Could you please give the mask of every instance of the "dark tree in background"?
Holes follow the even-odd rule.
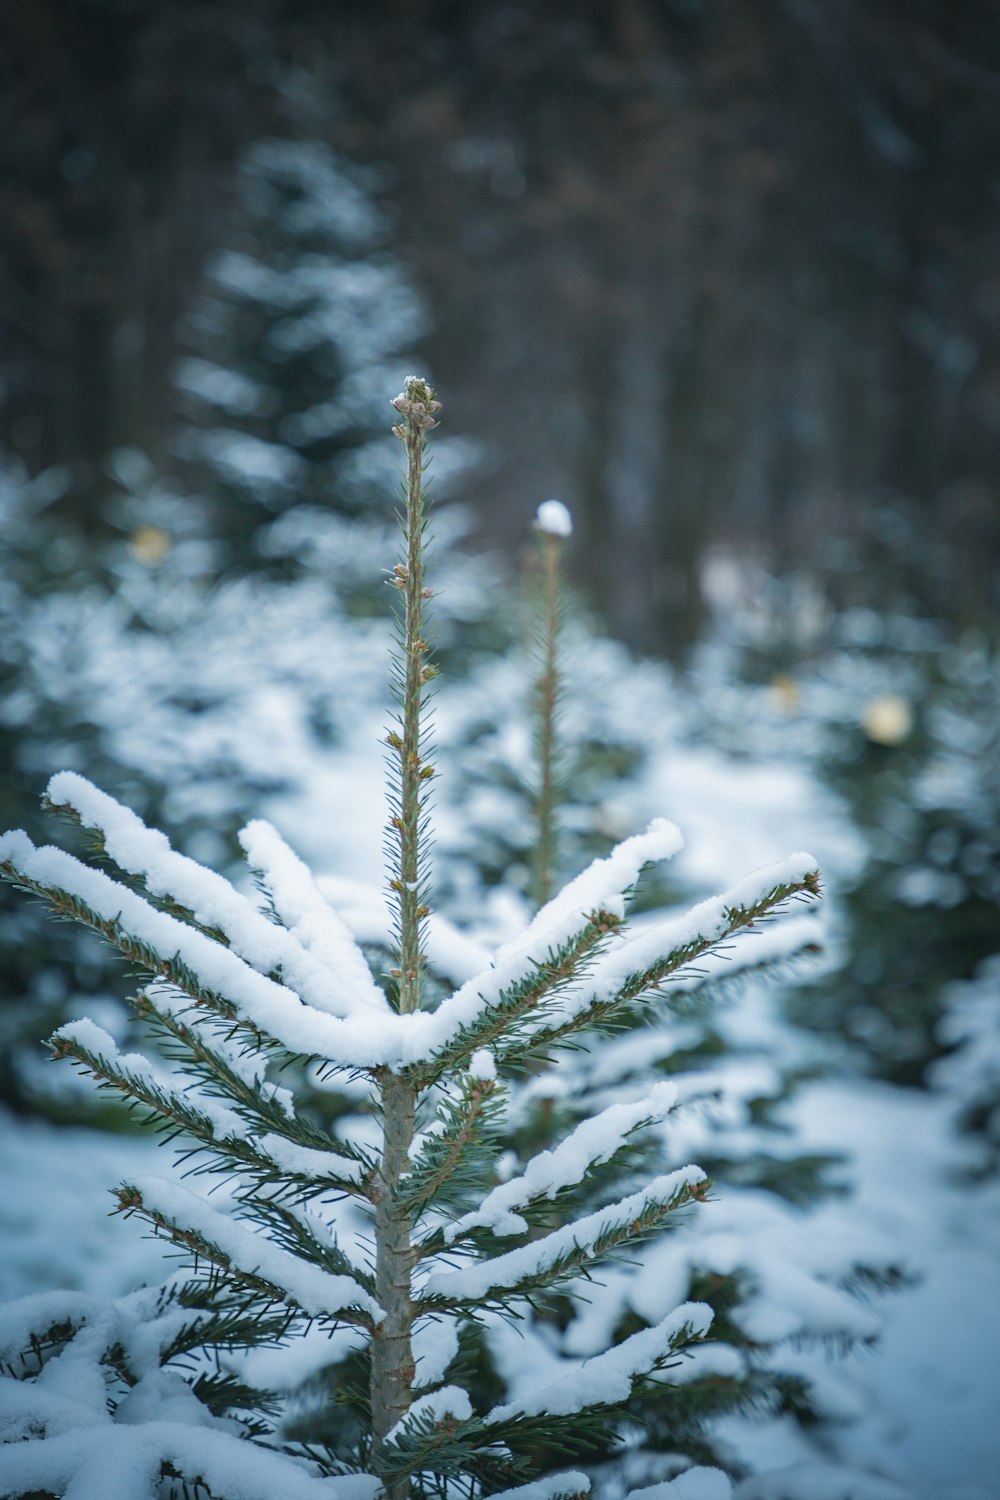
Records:
[[[92,512],[109,448],[130,442],[158,454],[169,409],[169,367],[177,353],[176,324],[207,251],[220,232],[232,164],[253,110],[262,108],[268,45],[260,7],[185,3],[165,7],[122,0],[43,0],[36,6],[3,5],[0,189],[4,227],[0,291],[3,325],[4,439],[33,468],[66,463],[74,469],[74,502]]]
[[[147,0],[5,0],[2,55],[3,440],[34,469],[68,463],[75,479],[67,503],[96,520],[107,451],[126,443],[162,456],[175,420],[170,370],[182,351],[177,327],[208,253],[229,240],[239,150],[266,133],[303,134],[303,92],[308,92],[309,132],[358,162],[382,165],[398,226],[397,247],[426,289],[437,322],[424,351],[454,392],[454,423],[487,443],[474,494],[488,533],[509,541],[545,491],[564,495],[580,517],[580,564],[592,595],[620,632],[649,649],[677,651],[702,627],[701,568],[707,548],[719,545],[822,571],[836,600],[886,599],[965,624],[989,618],[1000,532],[995,476],[1000,415],[1000,20],[993,5],[926,0],[616,0],[616,4],[403,3],[151,3]]]

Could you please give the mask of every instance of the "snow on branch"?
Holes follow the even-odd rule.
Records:
[[[0,1306],[0,1366],[13,1370],[23,1364],[28,1351],[39,1349],[52,1329],[76,1330],[85,1325],[96,1332],[106,1346],[123,1335],[117,1305],[104,1297],[75,1290],[56,1290],[30,1294]]]
[[[409,1155],[412,1165],[402,1191],[403,1199],[412,1213],[417,1214],[431,1201],[443,1202],[475,1172],[476,1144],[498,1139],[503,1123],[503,1096],[497,1087],[495,1077],[477,1077],[471,1069],[454,1089],[443,1091],[435,1118],[424,1131],[414,1136]]]
[[[371,1326],[384,1318],[382,1307],[350,1276],[333,1274],[294,1255],[216,1209],[185,1187],[145,1174],[115,1190],[123,1211],[140,1213],[176,1243],[228,1272],[233,1278],[289,1304],[311,1316]]]
[[[456,1320],[448,1318],[434,1318],[415,1329],[412,1343],[416,1369],[416,1389],[437,1385],[443,1378],[448,1367],[459,1353],[459,1325]]]
[[[793,894],[817,894],[820,877],[816,860],[808,853],[794,853],[782,861],[750,872],[722,894],[703,900],[678,917],[651,926],[647,931],[635,935],[596,961],[591,981],[598,988],[615,991],[632,986],[637,975],[651,974],[663,966],[667,972],[689,961],[681,955],[703,953],[734,932],[744,929]]]
[[[384,1441],[390,1443],[396,1441],[407,1427],[424,1423],[436,1425],[448,1420],[465,1421],[472,1417],[472,1407],[467,1393],[457,1386],[444,1386],[417,1399],[412,1403],[404,1417],[389,1431]]]
[[[626,897],[646,864],[673,857],[684,845],[678,828],[664,819],[656,819],[644,833],[625,840],[606,857],[595,861],[539,911],[523,933],[499,949],[490,968],[468,979],[436,1012],[438,1027],[447,1033],[438,1046],[451,1062],[483,1045],[505,1029],[511,1016],[509,1004],[503,1015],[505,993],[520,988],[524,990],[524,1004],[514,1002],[517,1011],[532,1009],[544,995],[575,972],[585,955],[598,946],[608,932],[616,930],[624,917]],[[525,975],[538,974],[538,985],[525,984]],[[491,1019],[490,1010],[502,1012]]]
[[[714,953],[723,941],[747,929],[796,896],[812,897],[820,892],[817,863],[809,854],[799,853],[748,874],[722,895],[703,900],[681,916],[657,923],[598,956],[586,978],[568,985],[559,995],[557,1012],[546,1016],[530,1038],[533,1048],[549,1045],[659,987],[669,978],[696,960]]]
[[[78,1497],[128,1496],[130,1500],[156,1500],[164,1478],[184,1481],[217,1500],[269,1500],[278,1493],[290,1500],[367,1500],[377,1486],[373,1478],[367,1489],[359,1475],[341,1490],[312,1476],[309,1467],[246,1443],[230,1420],[220,1419],[177,1370],[166,1362],[200,1342],[198,1335],[214,1320],[206,1308],[183,1304],[184,1284],[171,1282],[164,1288],[144,1288],[123,1298],[109,1299],[73,1291],[34,1294],[0,1308],[0,1362],[10,1374],[0,1378],[0,1421],[5,1441],[0,1446],[0,1493],[9,1498],[42,1494]],[[226,1326],[238,1344],[247,1341],[247,1302],[244,1296]]]
[[[619,1246],[646,1235],[672,1211],[702,1194],[707,1178],[701,1167],[690,1165],[658,1177],[637,1192],[563,1226],[553,1232],[505,1254],[452,1270],[432,1272],[427,1281],[424,1293],[431,1303],[480,1302],[527,1294],[531,1290],[580,1269]]]
[[[189,994],[195,980],[194,998],[214,996],[222,1013],[236,1011],[296,1052],[311,1056],[322,1049],[323,1036],[336,1031],[338,1020],[303,1004],[293,990],[258,972],[230,948],[175,917],[161,911],[127,887],[53,846],[35,847],[21,830],[0,836],[0,866],[8,877],[47,898],[57,910],[65,910],[103,933],[128,956],[163,974]]]
[[[386,908],[382,888],[347,876],[324,874],[317,879],[317,888],[321,897],[336,910],[356,942],[391,949],[393,941],[392,921]],[[429,966],[443,979],[457,985],[488,967],[491,956],[490,950],[438,911],[432,911],[426,919],[426,956]]]
[[[559,1417],[572,1415],[594,1407],[620,1404],[628,1400],[637,1379],[656,1371],[660,1371],[690,1343],[706,1336],[713,1319],[712,1309],[703,1303],[685,1303],[675,1309],[656,1325],[636,1333],[596,1357],[585,1362],[570,1374],[517,1403],[495,1408],[483,1420],[491,1426],[525,1417],[549,1415]]]
[[[339,1006],[333,1013],[344,1015],[361,1005],[378,1012],[387,1012],[389,1008],[385,994],[374,981],[364,956],[347,926],[323,896],[307,866],[285,842],[275,828],[265,820],[254,820],[241,830],[238,837],[251,868],[262,878],[274,905],[276,915],[301,946],[321,964],[329,984],[336,989]]]
[[[715,1467],[695,1466],[686,1470],[672,1480],[665,1481],[629,1492],[629,1500],[731,1500],[733,1493],[731,1482],[723,1471]],[[767,1485],[773,1485],[773,1476],[768,1476]],[[818,1495],[813,1495],[809,1500],[819,1500]],[[774,1492],[772,1488],[770,1500],[774,1500]],[[741,1496],[745,1492],[741,1486]]]
[[[208,1001],[223,1015],[238,1016],[298,1055],[323,1057],[341,1066],[372,1069],[423,1064],[457,1043],[462,1055],[483,1044],[482,1015],[524,965],[506,964],[482,975],[483,995],[475,983],[464,986],[435,1012],[377,1015],[367,1010],[342,1019],[307,1005],[291,989],[251,967],[234,950],[178,918],[160,910],[122,884],[54,846],[37,847],[19,830],[0,836],[0,874],[48,899],[56,910],[69,913],[102,933],[127,957],[164,976],[196,1001]],[[563,972],[533,971],[526,984],[525,1007],[535,1004],[539,994],[566,977]],[[581,942],[585,948],[596,945],[607,929],[591,922]]]
[[[327,1479],[314,1476],[284,1455],[272,1452],[219,1428],[165,1420],[119,1426],[86,1409],[90,1420],[50,1436],[4,1444],[0,1451],[0,1487],[8,1500],[30,1495],[117,1496],[137,1500],[154,1500],[161,1491],[161,1477],[178,1478],[221,1500],[238,1494],[241,1500],[326,1500],[372,1500],[380,1486],[375,1478],[363,1489],[354,1476],[341,1487]]]
[[[239,1100],[243,1113],[220,1104],[217,1099],[192,1087],[186,1076],[158,1069],[139,1053],[121,1053],[111,1035],[84,1017],[58,1028],[52,1039],[54,1057],[70,1057],[87,1069],[98,1081],[115,1087],[125,1098],[146,1108],[161,1124],[179,1129],[202,1143],[202,1147],[265,1177],[283,1178],[312,1191],[356,1192],[367,1171],[364,1163],[327,1150],[303,1146],[267,1129],[255,1136],[249,1133],[245,1113],[252,1107],[257,1129],[272,1122],[262,1115],[260,1105],[268,1105],[248,1089]],[[275,1115],[282,1115],[281,1107],[273,1107]]]
[[[677,1103],[677,1090],[674,1084],[665,1082],[655,1086],[645,1097],[631,1103],[612,1105],[593,1117],[582,1122],[555,1148],[541,1152],[531,1159],[520,1175],[494,1188],[478,1208],[445,1228],[445,1242],[452,1243],[477,1228],[486,1227],[499,1236],[528,1232],[528,1223],[515,1211],[542,1198],[552,1199],[562,1190],[581,1182],[592,1167],[609,1160],[638,1128],[665,1117]]]
[[[608,856],[596,860],[539,910],[524,932],[499,950],[495,959],[498,969],[512,962],[521,965],[540,960],[544,953],[566,941],[589,913],[600,910],[611,913],[620,920],[625,916],[626,896],[635,885],[645,865],[670,859],[683,849],[684,839],[678,828],[666,819],[653,819],[644,833],[631,836],[617,845]]]
[[[293,990],[251,967],[234,949],[156,907],[123,885],[55,847],[36,848],[20,830],[0,837],[0,872],[101,931],[129,957],[163,974],[197,1001],[209,1000],[221,1013],[239,1017],[298,1055],[322,1057],[341,1067],[442,1070],[503,1036],[516,1051],[518,1023],[530,1026],[532,1045],[539,1046],[638,996],[794,894],[818,890],[818,875],[812,857],[801,854],[748,876],[723,895],[701,903],[684,917],[656,926],[597,958],[589,980],[579,979],[581,966],[619,926],[627,892],[649,860],[668,857],[680,847],[680,836],[672,824],[657,819],[646,833],[626,840],[605,859],[597,861],[540,911],[521,938],[499,949],[494,965],[465,983],[433,1012],[377,1014],[366,1005],[345,1018],[308,1006]]]
[[[421,1082],[428,1083],[443,1072],[469,1062],[473,1056],[506,1038],[508,1045],[532,1019],[549,1012],[560,992],[568,987],[619,924],[618,917],[604,910],[591,913],[580,930],[572,934],[560,947],[547,950],[543,958],[511,961],[483,972],[442,1003],[434,1014],[435,1031],[440,1038],[425,1060]]]
[[[222,1105],[214,1098],[198,1094],[184,1077],[156,1067],[140,1053],[122,1053],[109,1033],[87,1018],[81,1018],[58,1028],[49,1041],[56,1059],[68,1057],[85,1067],[99,1082],[112,1085],[127,1099],[140,1104],[164,1121],[176,1125],[203,1142],[218,1143],[229,1137],[237,1143],[245,1134],[245,1123],[238,1114]]]
[[[591,1490],[591,1481],[587,1476],[577,1471],[566,1471],[496,1493],[491,1500],[586,1500]]]
[[[345,1016],[362,1004],[387,1009],[387,1000],[377,988],[353,941],[344,933],[342,947],[350,950],[351,964],[328,964],[302,942],[300,934],[271,922],[222,876],[174,850],[163,832],[147,827],[137,815],[75,772],[62,771],[50,779],[45,798],[54,810],[71,812],[83,826],[99,833],[104,851],[125,873],[140,878],[151,896],[168,900],[200,926],[222,934],[232,950],[263,975],[277,974],[307,1003],[321,1011]],[[273,837],[261,840],[267,854],[276,842],[285,855],[278,869],[289,897],[296,881],[303,889],[298,904],[308,899],[311,876],[267,825],[259,825]],[[336,920],[327,907],[332,925]]]

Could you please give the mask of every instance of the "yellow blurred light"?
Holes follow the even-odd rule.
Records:
[[[775,707],[784,714],[790,715],[798,711],[801,695],[799,684],[794,678],[786,674],[778,674],[770,682],[770,694]]]
[[[136,529],[129,538],[129,549],[134,559],[145,566],[153,567],[163,561],[170,553],[172,546],[172,540],[169,534],[161,528],[151,525],[145,525]]]
[[[868,739],[877,744],[888,746],[898,745],[908,737],[913,728],[913,711],[907,700],[897,694],[884,694],[873,699],[866,705],[861,721],[863,729]]]

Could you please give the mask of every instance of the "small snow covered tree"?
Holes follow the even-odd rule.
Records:
[[[55,776],[46,799],[89,832],[114,875],[16,831],[0,838],[0,873],[106,937],[147,980],[133,1004],[162,1041],[162,1057],[125,1053],[89,1019],[60,1027],[52,1046],[183,1144],[190,1185],[146,1175],[116,1189],[118,1208],[152,1226],[186,1261],[164,1287],[111,1302],[74,1293],[43,1294],[8,1307],[0,1317],[1,1491],[7,1497],[208,1496],[231,1500],[351,1500],[495,1496],[566,1500],[588,1493],[590,1479],[560,1466],[626,1435],[647,1398],[668,1407],[683,1354],[710,1331],[711,1309],[689,1301],[560,1369],[550,1384],[516,1400],[496,1399],[466,1367],[477,1329],[573,1288],[631,1247],[659,1239],[708,1186],[699,1166],[661,1162],[637,1176],[636,1142],[676,1107],[677,1091],[666,1079],[624,1102],[607,1101],[512,1174],[501,1166],[508,1082],[607,1030],[639,1006],[666,1006],[665,985],[788,900],[818,892],[815,861],[802,854],[743,878],[723,895],[630,934],[625,903],[646,864],[671,857],[681,842],[674,826],[659,819],[566,885],[478,972],[437,1000],[427,959],[429,794],[434,778],[426,721],[429,661],[424,563],[426,442],[440,408],[426,382],[411,377],[394,404],[406,457],[404,553],[388,578],[400,597],[400,642],[394,662],[398,715],[386,737],[392,782],[386,844],[395,958],[391,973],[377,977],[300,860],[267,823],[251,822],[240,837],[266,907],[172,847],[131,812],[73,772]],[[367,1379],[330,1404],[321,1441],[295,1446],[293,1412],[248,1378],[239,1351],[324,1343],[332,1359],[345,1337]],[[295,1085],[308,1069],[361,1086],[371,1110],[327,1128]],[[716,1500],[730,1491],[719,1470],[691,1470],[646,1492],[650,1500]],[[593,1176],[601,1168],[605,1188],[594,1203]]]
[[[377,174],[345,160],[320,139],[268,139],[253,142],[239,160],[228,243],[205,267],[200,294],[184,322],[190,353],[176,368],[175,379],[184,420],[174,436],[174,449],[185,464],[185,481],[212,513],[211,535],[227,566],[244,572],[270,563],[286,571],[319,534],[331,541],[342,591],[351,581],[370,611],[374,604],[364,574],[374,541],[384,549],[384,529],[392,524],[391,498],[396,462],[394,443],[376,416],[379,393],[399,386],[405,353],[425,331],[429,319],[421,297],[403,265],[388,251],[389,221],[377,199]],[[438,479],[468,463],[469,446],[454,438],[439,446]]]
[[[929,1072],[932,1086],[950,1095],[955,1123],[976,1136],[980,1156],[975,1169],[981,1176],[994,1175],[1000,1160],[1000,953],[984,961],[970,980],[957,981],[946,987],[942,996],[944,1012],[938,1031],[939,1040],[953,1048],[950,1054],[937,1060]]]

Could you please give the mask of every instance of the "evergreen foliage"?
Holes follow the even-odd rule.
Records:
[[[820,1065],[813,1047],[782,1024],[773,993],[804,968],[796,959],[825,945],[824,927],[807,916],[756,934],[754,941],[670,985],[670,1007],[635,1007],[612,1039],[585,1039],[552,1071],[517,1090],[509,1113],[511,1157],[522,1164],[613,1099],[632,1096],[671,1076],[689,1106],[660,1125],[661,1148],[690,1156],[708,1169],[721,1198],[713,1213],[687,1225],[664,1246],[641,1246],[608,1278],[592,1307],[586,1286],[573,1301],[534,1309],[520,1340],[532,1348],[528,1366],[592,1355],[607,1336],[657,1320],[671,1295],[704,1298],[716,1312],[716,1344],[689,1363],[684,1406],[654,1407],[628,1458],[635,1481],[661,1477],[673,1451],[724,1455],[714,1420],[729,1413],[789,1420],[819,1451],[859,1398],[852,1369],[803,1357],[803,1347],[824,1341],[832,1351],[875,1341],[883,1320],[857,1297],[905,1280],[898,1251],[835,1207],[842,1185],[835,1157],[802,1150],[783,1123],[786,1104],[800,1082]],[[705,742],[703,712],[667,674],[588,634],[561,601],[559,647],[554,651],[551,597],[542,586],[526,638],[542,642],[541,660],[567,688],[562,694],[559,750],[568,771],[558,812],[561,874],[608,845],[608,826],[634,824],[651,807],[682,810],[695,827],[691,860],[647,875],[633,902],[634,922],[651,923],[718,876],[695,863],[719,844],[719,828],[736,835],[755,803],[755,837],[767,837],[765,804],[775,796],[773,771],[734,757],[723,760]],[[497,918],[532,872],[544,733],[537,728],[534,750],[525,731],[532,659],[525,651],[486,668],[442,700],[453,752],[449,782],[454,802],[445,840],[451,902],[481,925]],[[812,825],[822,824],[827,796],[793,768],[782,745],[781,784],[785,818],[804,797]],[[820,834],[840,854],[839,874],[850,873],[854,850],[841,810]],[[517,1384],[516,1356],[497,1329],[489,1335],[493,1361]],[[710,787],[710,806],[692,805],[690,786]],[[607,1180],[596,1170],[586,1189],[599,1201]],[[727,683],[712,679],[711,694],[725,699]],[[728,688],[738,710],[743,701],[739,687]],[[536,718],[546,707],[535,686]]]
[[[426,738],[425,693],[433,675],[425,629],[423,473],[438,406],[425,382],[410,378],[395,405],[407,462],[403,556],[390,575],[400,598],[400,640],[394,663],[400,716],[387,735],[394,790],[387,841],[395,963],[379,983],[347,928],[297,858],[269,825],[249,824],[241,841],[266,898],[266,910],[183,854],[114,800],[71,772],[53,778],[47,800],[87,829],[115,875],[14,832],[0,840],[0,869],[7,879],[104,936],[144,978],[134,1009],[164,1039],[163,1059],[125,1052],[92,1020],[61,1026],[52,1045],[182,1145],[190,1185],[145,1175],[116,1189],[119,1210],[140,1219],[178,1251],[184,1267],[163,1289],[110,1303],[71,1294],[26,1299],[0,1317],[8,1441],[0,1452],[0,1478],[9,1496],[186,1494],[319,1500],[516,1494],[523,1500],[569,1500],[588,1492],[590,1479],[564,1462],[611,1453],[645,1412],[684,1442],[698,1426],[687,1395],[690,1350],[703,1350],[713,1380],[712,1310],[701,1300],[673,1302],[629,1328],[613,1300],[590,1359],[559,1358],[551,1381],[512,1392],[490,1387],[492,1354],[520,1321],[532,1353],[545,1347],[535,1322],[567,1302],[573,1321],[583,1283],[616,1278],[622,1253],[671,1244],[669,1230],[708,1190],[703,1168],[665,1159],[656,1127],[679,1103],[669,1082],[599,1101],[598,1068],[623,1043],[598,1038],[666,1005],[726,943],[793,900],[818,894],[816,864],[801,854],[739,880],[724,895],[631,931],[625,905],[644,867],[678,851],[677,829],[658,820],[565,886],[481,968],[440,998],[430,982],[427,794],[435,775]],[[521,1163],[496,1159],[500,1142],[574,1048],[592,1070],[589,1109]],[[282,1343],[319,1371],[341,1359],[356,1377],[305,1419],[256,1384],[235,1352]],[[325,1124],[300,1081],[308,1068],[363,1088],[371,1113]],[[691,1469],[656,1495],[712,1500],[729,1490],[720,1473]]]
[[[396,462],[395,447],[374,416],[381,393],[403,380],[402,356],[428,327],[423,302],[401,264],[387,251],[388,222],[376,199],[377,175],[348,163],[321,140],[261,139],[244,152],[239,164],[228,246],[211,259],[185,328],[192,354],[177,365],[175,379],[185,420],[173,439],[190,488],[211,506],[210,535],[224,547],[224,563],[240,572],[267,564],[287,567],[318,532],[338,548],[342,586],[349,574],[373,607],[363,570],[370,565],[372,537],[384,551]],[[438,457],[439,482],[468,460],[465,445],[451,439]],[[277,516],[284,521],[265,535],[261,530]]]
[[[206,265],[197,301],[184,318],[190,357],[176,369],[182,420],[174,432],[174,471],[130,447],[107,456],[108,494],[92,485],[89,532],[60,504],[70,476],[56,469],[30,480],[15,462],[0,468],[0,521],[5,543],[0,595],[0,824],[23,818],[40,782],[66,764],[112,790],[151,822],[169,827],[179,846],[222,869],[239,868],[238,828],[247,808],[299,798],[314,803],[330,754],[381,712],[381,679],[389,628],[389,591],[370,587],[393,543],[391,486],[372,477],[392,472],[396,444],[377,428],[366,395],[403,378],[398,358],[426,322],[419,294],[389,246],[376,175],[353,168],[319,139],[260,140],[244,152],[221,251]],[[8,980],[0,1007],[0,1098],[20,1111],[58,1118],[89,1107],[103,1124],[115,1118],[81,1091],[68,1103],[38,1059],[40,1036],[82,1011],[122,1016],[120,986],[85,933],[50,926],[39,912],[1,892],[0,929]],[[440,576],[447,583],[437,615],[442,657],[454,657],[457,635],[474,636],[491,610],[488,563],[463,559],[452,543],[464,524],[452,508],[441,511],[436,526]],[[296,479],[266,493],[242,483],[235,456],[267,452]],[[322,444],[285,441],[321,407],[330,425]],[[468,462],[468,446],[455,438],[444,443],[438,481]]]
[[[995,954],[983,962],[971,979],[950,983],[942,994],[943,1015],[938,1030],[938,1040],[952,1050],[933,1065],[930,1072],[931,1085],[950,1094],[956,1121],[962,1129],[974,1133],[981,1147],[976,1168],[981,1175],[994,1174],[1000,1162],[1000,955]]]
[[[700,699],[715,723],[705,727],[713,739],[767,756],[783,745],[840,794],[847,818],[863,836],[862,857],[844,873],[845,909],[853,939],[843,964],[794,1000],[791,1015],[801,1027],[844,1036],[864,1066],[895,1082],[920,1086],[948,1038],[941,1028],[942,997],[951,981],[968,979],[995,952],[1000,881],[1000,654],[985,630],[954,639],[938,621],[858,609],[831,614],[805,583],[754,575],[751,600],[729,610],[725,640],[704,653],[705,687]]]

